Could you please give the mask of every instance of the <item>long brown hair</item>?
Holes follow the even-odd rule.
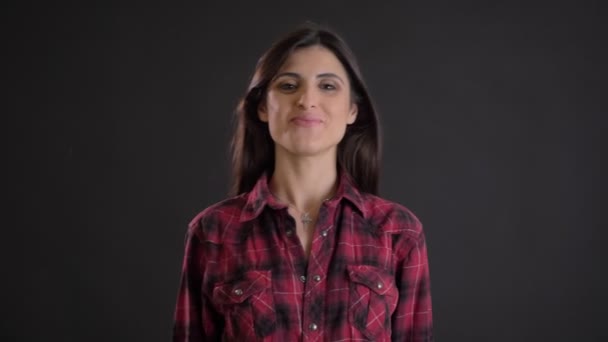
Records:
[[[338,146],[338,166],[348,173],[360,191],[374,194],[378,193],[378,186],[380,155],[380,136],[378,118],[354,55],[343,39],[329,29],[310,23],[289,33],[274,43],[271,47],[259,60],[247,91],[236,109],[236,126],[232,141],[232,159],[233,177],[232,194],[238,194],[250,191],[260,176],[266,172],[270,174],[274,171],[275,154],[274,143],[270,135],[267,123],[261,121],[258,116],[258,107],[265,99],[269,84],[292,52],[299,48],[320,45],[331,51],[343,65],[347,72],[351,86],[351,98],[358,107],[357,118],[353,124],[348,125],[344,137]]]

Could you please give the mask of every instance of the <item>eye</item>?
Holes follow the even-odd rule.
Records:
[[[287,82],[283,82],[285,83],[280,83],[278,86],[278,88],[284,91],[292,91],[296,89],[297,85],[293,83]]]
[[[321,83],[319,87],[323,90],[335,90],[337,89],[336,86],[330,83]]]

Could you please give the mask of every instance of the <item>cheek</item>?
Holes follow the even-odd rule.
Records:
[[[332,108],[331,124],[332,128],[331,129],[337,134],[343,134],[347,127],[351,118],[350,111],[351,108],[349,103],[341,103]]]
[[[285,99],[279,98],[270,93],[267,97],[266,107],[267,109],[268,115],[271,120],[280,116],[282,111],[284,111],[286,106]]]
[[[347,125],[352,119],[352,114],[351,116],[352,107],[350,102],[348,101],[341,101],[341,103],[333,108],[333,109],[335,120],[342,124],[346,123]]]
[[[276,100],[273,96],[269,94],[266,99],[265,101],[265,105],[267,112],[269,115],[276,110]]]
[[[276,138],[280,131],[282,131],[281,116],[281,109],[282,107],[280,101],[278,101],[277,97],[269,93],[266,100],[266,108],[267,122],[271,137],[276,140]]]

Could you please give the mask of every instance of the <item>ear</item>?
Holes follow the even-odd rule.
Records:
[[[268,114],[267,109],[265,103],[260,103],[258,107],[258,118],[263,122],[268,122]]]
[[[351,124],[355,122],[358,112],[358,107],[356,103],[352,103],[351,108],[349,112],[347,120],[347,124]]]

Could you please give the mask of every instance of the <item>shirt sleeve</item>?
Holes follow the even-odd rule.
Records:
[[[193,233],[193,229],[189,229],[186,238],[184,256],[182,266],[181,276],[174,316],[173,341],[178,342],[220,341],[223,328],[223,319],[214,309],[207,296],[202,289],[202,282],[205,264],[205,259],[204,246],[197,235]]]
[[[407,238],[401,248],[405,255],[399,259],[396,275],[396,284],[399,291],[399,298],[397,307],[392,317],[392,341],[433,341],[432,308],[431,303],[430,276],[426,245],[423,232],[416,238]]]

